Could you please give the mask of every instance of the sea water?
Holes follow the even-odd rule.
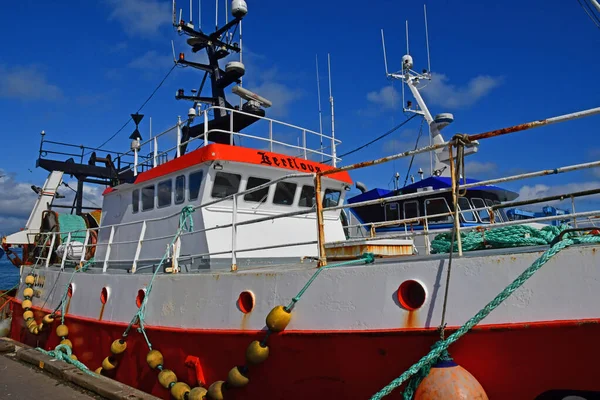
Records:
[[[15,286],[19,281],[19,268],[15,267],[6,257],[5,254],[0,260],[0,290],[6,290],[11,288]],[[19,255],[20,257],[20,251],[15,251]]]

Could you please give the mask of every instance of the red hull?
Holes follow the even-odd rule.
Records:
[[[426,353],[437,338],[435,330],[409,330],[362,332],[287,332],[269,337],[270,356],[268,360],[250,370],[250,384],[242,389],[231,389],[226,394],[226,399],[287,399],[367,399],[399,375]],[[600,346],[595,345],[600,334],[600,321],[592,320],[477,327],[451,347],[450,351],[455,360],[475,376],[485,389],[490,399],[531,400],[551,389],[600,391],[597,364],[600,354]],[[252,340],[264,338],[264,332],[193,330],[148,327],[147,332],[153,346],[164,354],[166,368],[174,370],[179,380],[195,386],[195,371],[183,364],[187,356],[199,357],[207,383],[226,379],[228,371],[235,365],[243,365],[246,348]],[[102,359],[108,355],[111,342],[122,335],[125,325],[82,318],[67,317],[69,336],[79,360],[93,370],[100,366]],[[170,399],[169,392],[159,385],[156,372],[147,366],[145,357],[148,350],[142,335],[133,330],[127,342],[128,347],[113,377],[127,384],[165,399]],[[51,349],[59,343],[53,329],[44,331],[40,336],[32,336],[24,326],[21,306],[15,302],[11,338],[30,345]],[[43,314],[36,312],[38,321]],[[389,398],[399,398],[393,394]]]

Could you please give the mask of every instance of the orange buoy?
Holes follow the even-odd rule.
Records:
[[[448,400],[489,400],[482,386],[473,375],[450,359],[439,361],[436,365],[432,367],[428,375],[423,380],[418,387],[415,393],[414,400],[437,400],[441,399]]]

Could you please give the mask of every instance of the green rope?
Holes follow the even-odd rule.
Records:
[[[600,244],[600,236],[587,235],[579,237],[565,238],[546,251],[529,267],[490,302],[455,332],[446,339],[436,342],[431,351],[408,369],[404,373],[371,397],[371,400],[379,400],[390,393],[395,389],[400,386],[412,376],[424,369],[421,375],[431,367],[443,354],[448,348],[452,344],[480,322],[522,285],[556,254],[565,248],[575,244]],[[411,399],[414,392],[410,392],[408,398],[405,394],[405,399]],[[406,391],[414,389],[410,384]]]
[[[486,249],[491,248],[503,248],[538,245],[547,245],[564,230],[569,228],[569,225],[553,226],[547,226],[541,229],[537,229],[526,225],[517,225],[504,227],[494,228],[483,231],[477,231],[461,232],[462,251],[469,251]],[[452,240],[451,233],[438,234],[431,243],[432,253],[449,253]],[[458,251],[458,245],[455,241],[453,251]]]
[[[364,253],[359,259],[333,264],[329,264],[320,268],[318,268],[308,281],[295,297],[291,301],[289,305],[285,307],[285,310],[289,312],[300,299],[313,282],[322,271],[327,269],[349,265],[363,263],[368,264],[373,263],[375,258],[373,253]]]
[[[61,311],[61,324],[64,324],[64,318],[66,311],[67,298],[68,294],[69,287],[73,280],[76,273],[80,272],[84,272],[88,270],[90,266],[95,262],[93,257],[85,263],[81,268],[74,268],[73,272],[72,272],[64,291],[59,304],[52,313],[53,316],[59,308]]]
[[[193,231],[193,221],[192,214],[195,210],[194,206],[188,205],[183,208],[180,215],[178,229],[162,258],[155,270],[149,283],[146,289],[146,293],[136,313],[122,335],[124,339],[128,335],[130,330],[137,321],[139,326],[137,330],[143,335],[149,349],[152,350],[152,345],[146,334],[144,325],[145,317],[146,305],[151,292],[154,281],[157,274],[161,269],[168,256],[170,249],[184,231],[190,232]]]
[[[61,360],[75,366],[76,367],[85,373],[91,376],[98,376],[88,369],[84,364],[77,360],[71,359],[72,352],[69,346],[58,344],[55,349],[56,350],[47,351],[41,348],[35,348],[39,351],[46,355],[58,360]]]

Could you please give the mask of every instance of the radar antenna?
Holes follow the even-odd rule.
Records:
[[[186,100],[194,102],[194,109],[200,102],[208,107],[213,107],[214,115],[213,119],[209,121],[205,118],[195,118],[199,123],[192,126],[193,118],[189,118],[186,125],[182,129],[182,137],[180,149],[181,154],[185,153],[188,141],[195,137],[203,137],[205,132],[210,132],[209,139],[213,142],[227,144],[234,144],[230,131],[239,131],[255,122],[265,115],[264,107],[271,107],[271,102],[255,93],[241,87],[242,78],[245,73],[245,65],[240,61],[229,61],[223,70],[218,62],[233,53],[241,54],[241,23],[248,11],[246,0],[232,0],[230,8],[225,7],[226,12],[230,12],[233,19],[225,18],[225,24],[219,28],[218,5],[220,0],[216,0],[215,21],[216,27],[213,33],[203,33],[199,19],[196,28],[192,22],[187,23],[181,19],[181,11],[179,21],[173,21],[174,26],[180,34],[184,34],[190,37],[186,41],[193,53],[204,50],[208,57],[208,64],[187,60],[184,53],[179,53],[177,64],[184,67],[192,67],[205,73],[199,88],[188,95],[183,88],[177,90],[175,98],[179,100]],[[226,100],[225,89],[234,83],[238,85],[233,88],[232,92],[247,101],[235,107]],[[207,80],[211,87],[211,96],[203,96],[202,91]],[[232,113],[231,109],[241,109],[244,113]],[[192,1],[190,1],[190,21],[193,13]],[[240,44],[233,42],[237,32]],[[173,0],[173,10],[176,10],[175,0]],[[199,13],[198,18],[200,18],[200,2],[198,3]]]

